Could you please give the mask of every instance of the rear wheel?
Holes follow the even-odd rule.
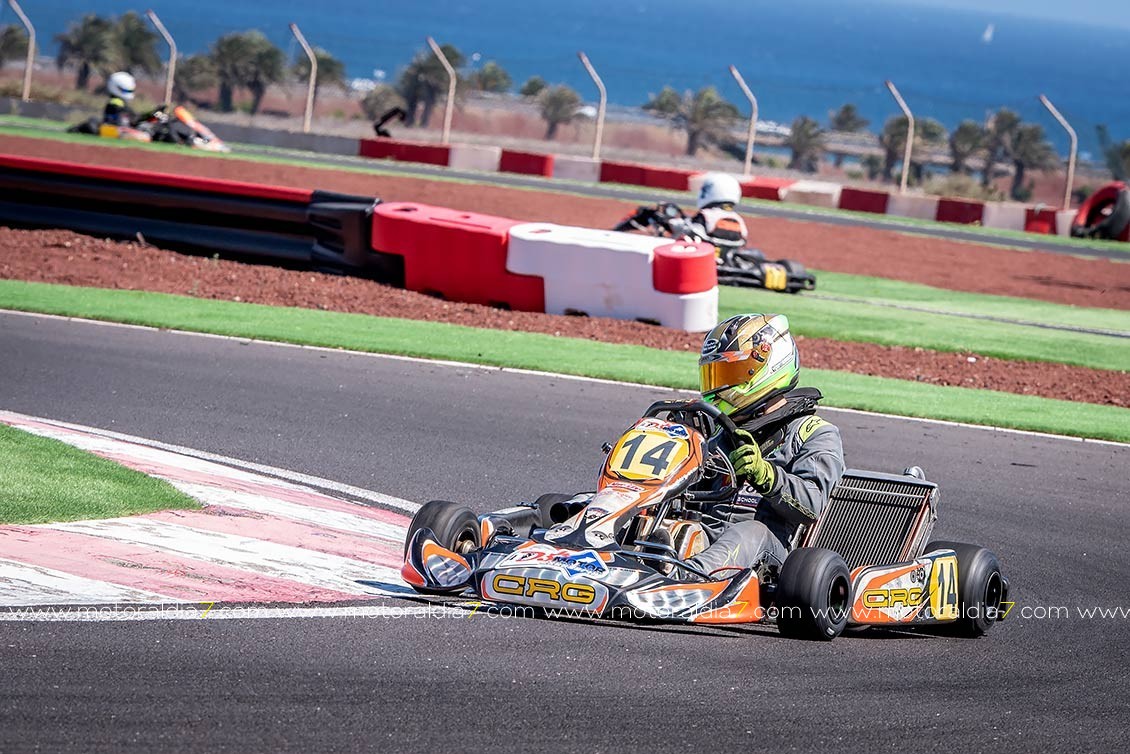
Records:
[[[833,551],[822,548],[798,548],[787,557],[782,568],[776,594],[778,613],[778,628],[781,634],[790,638],[830,641],[842,633],[846,626],[850,607],[851,582],[849,569],[841,556]]]
[[[422,505],[414,516],[409,526],[405,547],[407,553],[407,544],[418,530],[426,527],[433,532],[438,543],[445,548],[460,554],[466,554],[479,548],[481,532],[477,515],[469,508],[450,501],[434,500]]]
[[[941,549],[951,549],[956,552],[958,563],[958,589],[960,604],[960,617],[952,626],[959,635],[973,638],[985,634],[996,621],[1006,590],[1006,584],[998,559],[991,551],[976,545],[944,541],[934,541],[926,546],[925,552]]]

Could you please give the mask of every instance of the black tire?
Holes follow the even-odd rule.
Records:
[[[950,624],[957,635],[974,638],[985,634],[993,625],[1006,593],[1006,583],[998,559],[991,551],[976,545],[945,541],[934,541],[926,545],[925,553],[942,548],[955,550],[958,562],[958,586],[960,617],[955,623]]]
[[[783,636],[790,638],[830,641],[841,634],[846,627],[851,605],[851,580],[849,568],[839,554],[825,548],[798,548],[787,557],[782,568],[776,594],[776,603],[778,610],[778,629]]]
[[[449,550],[462,554],[478,549],[481,545],[481,533],[478,517],[470,508],[449,501],[433,500],[421,506],[414,516],[409,526],[405,546],[405,553],[407,553],[407,545],[417,530],[427,527],[434,533],[439,544]]]
[[[547,529],[568,519],[572,514],[563,503],[572,499],[574,495],[559,493],[546,493],[536,499],[535,503],[538,507],[541,518],[541,525]]]

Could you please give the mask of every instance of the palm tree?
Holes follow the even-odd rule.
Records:
[[[644,105],[644,109],[655,113],[669,120],[675,128],[687,131],[686,155],[694,156],[702,145],[719,143],[727,137],[734,122],[740,115],[737,108],[723,98],[713,86],[704,87],[694,94],[688,91],[681,95],[668,85]]]
[[[1043,127],[1037,124],[1023,124],[1018,127],[1014,134],[1009,155],[1013,166],[1013,177],[1010,193],[1011,198],[1017,201],[1027,201],[1031,195],[1031,188],[1024,186],[1025,173],[1029,170],[1049,170],[1059,166],[1059,160],[1053,148],[1046,138]]]
[[[192,96],[194,93],[209,89],[217,85],[218,79],[216,66],[212,57],[206,54],[194,54],[178,61],[175,73],[173,97],[175,101],[195,101]]]
[[[791,132],[786,142],[792,153],[788,168],[813,173],[818,171],[820,158],[824,150],[824,133],[817,122],[813,119],[806,116],[800,116],[792,123]]]
[[[0,28],[0,67],[10,60],[20,60],[25,58],[27,53],[28,38],[26,33],[21,27],[14,25],[6,25]]]
[[[534,75],[529,78],[522,86],[519,91],[520,96],[532,98],[538,96],[548,85],[546,81],[540,76]]]
[[[1021,124],[1020,116],[1007,108],[1003,108],[990,117],[985,129],[985,147],[986,151],[985,166],[982,175],[982,185],[988,188],[994,176],[996,164],[1009,161],[1012,150],[1012,144],[1017,131]]]
[[[512,79],[506,70],[494,61],[487,61],[480,70],[471,75],[469,82],[473,88],[484,92],[503,93],[510,91],[512,87]]]
[[[377,120],[394,108],[406,106],[402,96],[391,86],[387,84],[378,84],[366,94],[361,103],[362,110],[369,120]]]
[[[855,133],[863,130],[869,125],[870,121],[859,114],[855,105],[850,103],[845,103],[836,111],[829,111],[829,130],[844,133]],[[842,166],[844,159],[844,153],[836,153],[834,157],[834,165],[838,168]]]
[[[558,85],[541,90],[538,99],[541,115],[547,124],[545,139],[550,140],[554,139],[559,125],[570,122],[575,118],[582,103],[580,95],[573,89],[565,85]]]
[[[885,181],[892,181],[895,166],[901,164],[905,151],[908,129],[907,117],[899,115],[888,119],[879,138],[880,145],[884,151],[883,167],[881,175]],[[945,143],[947,134],[941,123],[933,119],[928,118],[916,121],[914,143],[912,147],[911,178],[916,182],[921,181],[923,170],[922,162],[913,160],[913,153],[930,146],[935,146]]]
[[[987,136],[985,130],[979,123],[971,120],[964,120],[959,125],[949,136],[949,147],[952,159],[951,166],[951,173],[969,174],[968,160],[984,152]]]
[[[1130,141],[1126,141],[1119,144],[1114,143],[1110,137],[1109,130],[1105,124],[1096,125],[1097,136],[1100,148],[1107,166],[1115,180],[1124,181],[1130,173],[1130,160],[1123,157],[1130,158]]]
[[[157,51],[158,36],[144,19],[135,12],[129,11],[118,18],[114,24],[113,33],[115,52],[115,67],[135,74],[139,73],[154,74],[160,72],[162,65],[161,59]]]
[[[317,73],[315,83],[315,99],[321,87],[328,86],[335,87],[344,91],[347,87],[345,74],[346,70],[343,62],[322,48],[314,48],[314,54],[317,61]],[[297,56],[291,71],[295,77],[304,82],[308,81],[310,73],[310,61],[303,51]]]
[[[60,44],[56,60],[57,68],[62,69],[69,64],[73,64],[77,67],[75,83],[76,89],[86,90],[92,73],[98,70],[104,74],[110,72],[116,56],[114,33],[114,25],[107,19],[94,14],[86,14],[81,20],[71,23],[66,32],[56,35],[55,40]]]
[[[407,113],[404,125],[413,126],[417,121],[417,111],[422,105],[422,112],[418,119],[425,127],[430,121],[431,115],[441,96],[446,96],[449,82],[447,73],[439,59],[431,50],[427,49],[419,52],[401,75],[397,84],[397,89],[405,101]],[[457,70],[464,64],[464,57],[460,51],[451,44],[441,45],[441,50],[453,68]]]
[[[257,113],[269,85],[284,80],[285,54],[259,31],[253,31],[223,35],[213,44],[211,56],[215,65],[219,86],[220,109],[226,112],[232,112],[234,91],[245,88],[252,94],[251,114]]]

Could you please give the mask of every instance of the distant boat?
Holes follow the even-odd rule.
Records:
[[[988,44],[992,42],[995,30],[995,24],[989,23],[983,33],[982,38],[983,43]]]

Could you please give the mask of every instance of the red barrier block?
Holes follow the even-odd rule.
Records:
[[[938,203],[935,219],[940,222],[963,224],[981,224],[984,211],[984,203],[975,201],[950,198],[941,198]]]
[[[679,242],[661,246],[654,249],[653,264],[653,286],[656,291],[677,294],[698,293],[707,291],[717,286],[717,269],[714,246],[706,243]]]
[[[523,311],[545,311],[544,281],[541,277],[511,274],[506,268],[509,231],[519,221],[413,203],[382,203],[375,206],[372,227],[372,249],[404,257],[405,285],[409,290],[437,294],[449,300],[489,305],[500,305]]]
[[[363,157],[448,166],[450,157],[450,147],[446,145],[429,144],[386,139],[360,139],[359,155]]]
[[[310,190],[225,180],[112,167],[6,155],[0,155],[0,166],[36,172],[177,188],[269,200],[275,200],[305,204],[309,203],[314,193]]]
[[[1050,208],[1044,207],[1039,209],[1033,208],[1027,208],[1024,229],[1027,232],[1053,235],[1057,233],[1057,221],[1056,217],[1057,213],[1057,208]]]
[[[766,200],[781,201],[781,190],[790,186],[797,181],[791,179],[764,177],[758,177],[741,181],[742,196]]]
[[[881,191],[844,187],[841,192],[839,208],[845,210],[882,214],[886,214],[889,198],[889,193]]]
[[[500,156],[499,171],[548,177],[553,177],[554,155],[532,153],[503,149]]]
[[[643,185],[649,187],[669,190],[688,191],[690,178],[694,173],[688,170],[661,168],[643,166]]]
[[[632,185],[644,185],[645,167],[637,164],[602,161],[599,181],[603,183],[616,183]]]

